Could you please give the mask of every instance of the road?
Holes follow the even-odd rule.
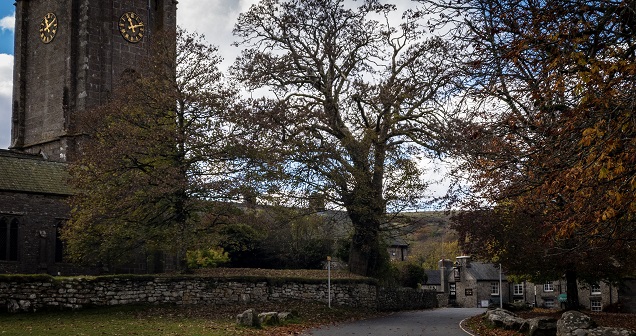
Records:
[[[477,308],[441,308],[441,309],[401,312],[384,317],[365,320],[334,326],[325,326],[321,328],[308,331],[303,335],[322,336],[343,336],[347,335],[366,336],[452,336],[469,335],[460,328],[459,323],[465,318],[478,315],[486,311],[485,309]]]

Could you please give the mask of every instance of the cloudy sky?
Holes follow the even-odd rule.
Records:
[[[211,1],[189,0],[179,0],[178,7],[178,25],[189,31],[195,31],[204,35],[208,42],[219,47],[220,52],[225,60],[222,64],[223,68],[229,66],[239,53],[239,49],[231,45],[234,40],[231,32],[239,14],[245,11],[259,0],[217,0]],[[12,0],[0,0],[0,149],[6,149],[10,144],[11,124],[11,109],[14,27],[15,8]],[[442,174],[435,169],[445,170],[443,166],[438,163],[431,165],[429,162],[426,178],[433,183],[433,193],[439,195],[445,190],[444,183],[439,184]],[[399,19],[402,11],[408,8],[415,8],[417,3],[410,0],[386,0],[398,5],[398,11],[393,14]]]
[[[10,141],[11,100],[12,88],[13,49],[14,11],[13,1],[1,1],[0,4],[0,148],[7,148]]]
[[[238,15],[258,0],[218,0],[212,1],[180,0],[178,6],[178,24],[189,31],[196,31],[204,34],[210,43],[219,46],[225,59],[224,66],[228,66],[238,53],[237,48],[230,46],[233,40],[231,31]],[[0,4],[0,148],[6,149],[10,143],[10,133],[12,82],[13,53],[15,13],[14,1],[2,0]]]
[[[178,25],[189,31],[194,31],[204,34],[208,42],[218,46],[225,60],[222,66],[227,67],[239,53],[239,49],[230,45],[234,40],[231,32],[239,13],[245,11],[259,0],[217,0],[211,1],[189,0],[180,0],[178,6]],[[10,141],[11,100],[12,90],[13,43],[14,27],[14,16],[15,12],[14,1],[2,0],[0,4],[0,148],[8,148]],[[407,7],[414,7],[415,3],[410,0],[393,0],[392,3],[396,3],[401,6],[400,10]]]

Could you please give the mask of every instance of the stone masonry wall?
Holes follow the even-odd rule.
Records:
[[[8,277],[4,279],[0,278],[0,309],[30,311],[46,308],[65,308],[76,309],[92,306],[107,306],[133,304],[219,305],[237,303],[252,303],[291,300],[300,300],[315,301],[328,303],[327,284],[313,281],[287,280],[259,278],[244,278],[240,279],[200,277],[166,277],[136,276],[58,279],[43,276],[30,280]],[[431,291],[428,295],[416,290],[409,291],[405,289],[393,292],[379,291],[377,285],[364,281],[331,282],[332,304],[345,306],[373,308],[392,310],[436,307],[435,293]]]
[[[378,288],[378,302],[377,309],[382,311],[403,310],[427,309],[431,308],[438,307],[437,292],[430,290],[414,290],[410,288]]]

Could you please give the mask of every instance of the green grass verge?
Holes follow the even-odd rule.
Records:
[[[216,336],[233,336],[237,335],[264,336],[299,335],[303,330],[321,325],[362,319],[386,314],[372,309],[338,307],[328,308],[324,303],[297,301],[225,305],[216,306],[196,305],[189,306],[167,305],[157,306],[151,305],[107,307],[86,309],[73,311],[44,311],[33,313],[14,314],[0,313],[0,336],[28,335],[65,336],[145,335]],[[260,328],[250,328],[238,326],[235,322],[236,315],[249,308],[255,308],[259,312],[286,312],[293,311],[298,312],[299,316],[278,326],[264,326]]]

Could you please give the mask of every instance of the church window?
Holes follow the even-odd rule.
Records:
[[[16,217],[0,216],[0,261],[18,261],[18,236],[19,222]]]
[[[56,263],[60,263],[64,261],[63,259],[64,253],[64,244],[61,238],[61,231],[63,224],[62,220],[56,225],[55,238],[55,261]]]

